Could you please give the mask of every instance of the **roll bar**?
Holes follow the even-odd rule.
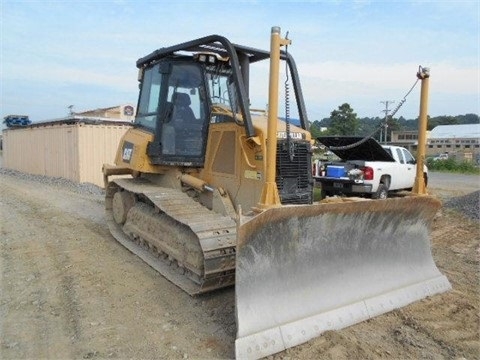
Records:
[[[256,135],[251,119],[248,92],[249,84],[249,64],[259,61],[265,60],[270,58],[270,52],[245,46],[234,44],[224,37],[219,35],[211,35],[175,45],[161,48],[137,60],[136,64],[138,68],[142,68],[165,57],[171,56],[178,52],[213,52],[223,57],[228,56],[230,59],[236,89],[239,96],[239,104],[248,138]],[[301,126],[303,129],[308,130],[308,121],[298,73],[294,59],[289,53],[281,50],[280,59],[287,61],[288,66],[293,83]]]

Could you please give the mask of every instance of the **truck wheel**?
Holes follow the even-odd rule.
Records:
[[[426,173],[424,173],[424,179],[425,187],[427,187],[428,183],[428,174]]]
[[[387,199],[388,195],[388,189],[384,184],[380,183],[377,190],[373,195],[372,193],[372,199]]]

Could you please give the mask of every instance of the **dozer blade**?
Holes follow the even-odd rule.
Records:
[[[431,254],[429,236],[429,227],[440,205],[438,200],[425,196],[354,202],[279,207],[267,210],[243,224],[239,228],[237,250],[236,285],[236,306],[237,326],[236,357],[254,359],[264,357],[305,342],[328,330],[341,329],[451,288],[449,280],[438,271]]]

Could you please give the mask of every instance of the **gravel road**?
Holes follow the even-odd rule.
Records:
[[[444,190],[447,195],[449,191],[451,196],[464,194],[480,190],[480,175],[462,174],[449,173],[441,172],[435,172],[429,171],[429,188],[436,191],[440,190]]]
[[[473,220],[480,220],[480,175],[458,174],[435,172],[429,172],[429,193],[437,196],[443,200],[445,208],[455,209],[461,212],[469,218]]]
[[[0,359],[50,358],[55,359],[155,358],[160,359],[218,359],[233,358],[235,334],[234,288],[192,298],[170,283],[116,242],[108,232],[103,215],[103,190],[93,185],[73,183],[64,179],[53,179],[0,169]],[[322,337],[270,357],[270,359],[375,359],[379,358],[410,359],[479,359],[480,350],[479,327],[479,224],[471,219],[471,214],[478,214],[479,188],[470,184],[478,184],[478,177],[468,178],[463,188],[457,180],[443,180],[431,173],[430,192],[442,198],[445,206],[435,222],[432,234],[432,245],[435,262],[452,283],[453,290],[339,331],[325,333]]]

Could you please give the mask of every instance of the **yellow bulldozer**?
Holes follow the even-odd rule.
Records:
[[[223,36],[213,35],[159,49],[138,60],[140,89],[135,123],[120,142],[114,165],[104,165],[107,221],[112,234],[118,241],[175,284],[192,296],[235,284],[237,335],[235,350],[237,358],[261,358],[307,341],[328,330],[340,329],[448,289],[451,285],[434,264],[430,249],[429,227],[441,202],[429,196],[409,196],[384,200],[369,200],[333,203],[314,203],[311,167],[312,142],[298,74],[293,56],[281,48],[290,44],[290,40],[281,37],[279,27],[272,27],[270,52],[235,44]],[[269,60],[270,77],[268,111],[251,110],[249,98],[250,65]],[[296,126],[278,117],[280,64],[285,64],[293,87],[300,124]]]

